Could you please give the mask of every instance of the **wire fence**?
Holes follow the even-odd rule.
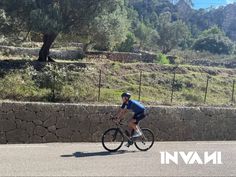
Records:
[[[78,71],[78,69],[70,68],[70,67],[63,70],[58,70],[58,68],[49,68],[48,70],[28,71],[23,70],[27,75],[21,73],[23,82],[20,82],[15,78],[19,76],[19,72],[12,76],[13,79],[1,79],[0,82],[1,99],[9,99],[27,101],[39,101],[62,102],[89,102],[112,103],[120,103],[120,96],[122,92],[129,92],[133,95],[133,99],[138,100],[147,104],[173,104],[184,105],[188,104],[197,105],[205,104],[210,105],[231,105],[235,103],[235,83],[234,76],[224,75],[210,74],[206,72],[192,72],[188,73],[180,72],[178,65],[171,70],[167,70],[161,72],[141,70],[137,72],[126,70],[122,72],[116,72],[110,69],[109,70],[103,69],[98,70],[88,69]],[[123,68],[116,68],[120,71]],[[32,79],[34,83],[33,85],[30,79]],[[23,85],[19,88],[17,87],[21,84]]]
[[[139,74],[138,90],[136,93],[138,96],[138,100],[143,101],[149,101],[153,103],[174,103],[178,104],[180,103],[211,104],[215,105],[230,104],[235,104],[235,81],[233,77],[229,78],[228,76],[224,77],[219,80],[218,76],[212,76],[207,74],[203,75],[200,82],[196,83],[189,81],[185,81],[184,75],[179,74],[175,73],[177,68],[174,68],[172,75],[173,76],[172,81],[170,81],[168,85],[168,79],[164,86],[165,91],[164,97],[158,95],[162,95],[161,91],[156,94],[149,92],[151,99],[145,99],[148,93],[147,88],[144,87],[148,85],[141,83],[144,78],[142,70]],[[153,86],[158,92],[158,87],[162,87],[161,83]]]

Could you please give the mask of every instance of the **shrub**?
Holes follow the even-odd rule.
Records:
[[[204,31],[203,32],[198,38],[193,45],[193,49],[199,51],[208,51],[215,54],[232,54],[234,49],[234,44],[221,30],[216,27],[211,28],[211,29]]]
[[[126,38],[126,40],[119,45],[116,50],[118,50],[120,52],[133,52],[134,50],[135,40],[135,36],[131,33],[129,33]]]
[[[161,53],[157,56],[157,63],[164,64],[170,64],[170,62],[168,58],[166,57],[167,56]]]
[[[11,74],[7,74],[4,78],[0,80],[0,99],[5,99],[22,100],[33,101],[37,101],[39,100],[44,101],[48,94],[48,91],[45,89],[39,89],[36,85],[32,80],[32,79],[28,74],[16,73],[9,73]]]

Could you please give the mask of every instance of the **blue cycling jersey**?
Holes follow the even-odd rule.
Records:
[[[135,114],[138,114],[144,111],[145,110],[145,106],[143,105],[139,102],[135,100],[129,100],[128,103],[123,103],[121,107],[123,109],[128,109],[132,110]]]

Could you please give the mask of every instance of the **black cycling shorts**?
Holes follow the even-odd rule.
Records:
[[[137,120],[136,121],[135,124],[138,124],[141,120],[145,118],[145,113],[143,112],[139,113],[138,113],[134,115],[133,119]]]

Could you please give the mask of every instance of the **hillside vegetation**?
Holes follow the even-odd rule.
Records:
[[[175,1],[163,0],[114,0],[110,1],[104,0],[49,0],[45,1],[39,0],[24,0],[18,1],[0,0],[0,100],[66,102],[87,102],[120,103],[120,92],[127,91],[132,93],[135,99],[139,99],[139,92],[142,101],[148,104],[209,105],[235,105],[232,99],[233,83],[236,70],[226,68],[236,68],[236,51],[235,47],[236,35],[236,3],[217,8],[196,10],[191,0],[179,0]],[[90,60],[88,53],[92,51],[106,51],[131,52],[137,55],[142,53],[151,54],[156,60],[152,63],[146,63],[139,61],[132,63],[126,61],[119,63],[96,57]],[[58,60],[60,55],[70,49],[73,57],[63,60]],[[100,98],[98,96],[100,71],[101,71]],[[209,78],[209,86],[207,94],[206,93],[207,78]],[[176,70],[175,80],[172,79]],[[50,53],[51,48],[55,49]]]
[[[2,0],[0,3],[0,43],[7,45],[18,45],[25,41],[34,41],[43,42],[39,55],[39,61],[52,61],[49,51],[55,40],[62,46],[69,42],[78,42],[83,43],[83,48],[84,52],[90,50],[132,52],[149,51],[166,54],[175,49],[180,51],[191,50],[201,52],[205,51],[214,54],[233,55],[235,52],[236,29],[235,24],[236,3],[214,9],[203,9],[195,10],[192,1],[186,0],[171,1],[167,0],[116,0],[112,1],[102,0],[86,0],[50,1],[30,0],[14,1]]]
[[[204,99],[207,76],[210,76],[206,105],[235,105],[231,100],[233,81],[236,75],[236,71],[228,69],[207,67],[197,67],[185,65],[179,66],[176,70],[176,80],[174,88],[173,103],[171,103],[171,94],[173,78],[173,66],[169,65],[149,64],[141,63],[125,64],[113,62],[88,63],[81,65],[81,63],[67,63],[49,64],[43,68],[33,64],[32,62],[25,62],[20,67],[16,65],[10,69],[1,69],[0,92],[0,99],[8,100],[29,101],[70,102],[98,102],[99,71],[101,70],[101,94],[99,102],[104,103],[120,103],[120,94],[124,91],[128,91],[133,94],[133,98],[138,99],[140,79],[140,71],[142,71],[141,100],[148,104],[163,104],[194,105],[203,105]],[[2,68],[4,68],[4,62],[1,62]]]

